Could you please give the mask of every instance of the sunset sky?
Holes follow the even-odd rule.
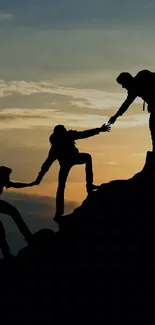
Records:
[[[155,43],[154,36],[155,22],[154,18],[155,10],[155,2],[150,0],[85,0],[0,0],[0,146],[1,150],[0,165],[10,166],[13,170],[12,175],[12,180],[26,182],[33,181],[37,175],[43,162],[47,156],[50,147],[48,139],[56,124],[64,124],[67,129],[74,129],[81,130],[100,126],[108,121],[109,117],[114,114],[126,96],[126,92],[116,82],[116,78],[121,71],[128,71],[134,75],[143,68],[155,71]],[[100,184],[115,179],[128,178],[141,169],[145,160],[146,151],[151,149],[151,143],[148,125],[148,113],[142,111],[142,102],[139,98],[123,116],[117,120],[110,133],[103,133],[93,138],[77,141],[78,148],[83,152],[88,152],[92,154],[94,169],[94,184]],[[59,164],[55,162],[39,187],[28,188],[23,190],[5,191],[2,198],[15,205],[33,232],[45,226],[57,230],[59,226],[52,220],[55,210],[55,198]],[[85,171],[84,166],[77,166],[72,169],[69,176],[65,194],[66,205],[64,213],[69,213],[86,198],[85,183]],[[1,219],[4,223],[10,245],[15,253],[25,243],[13,223],[8,216],[0,215]]]

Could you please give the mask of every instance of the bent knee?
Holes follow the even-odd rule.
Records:
[[[92,159],[92,158],[90,154],[88,153],[84,154],[87,156],[85,156],[87,161],[93,160]]]

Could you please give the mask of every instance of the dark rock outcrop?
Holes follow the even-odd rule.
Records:
[[[155,319],[155,175],[155,158],[153,154],[148,152],[143,170],[128,180],[117,180],[101,185],[97,191],[88,196],[81,206],[70,215],[61,217],[59,221],[60,230],[57,234],[47,229],[43,229],[34,235],[31,243],[26,248],[22,249],[15,259],[1,263],[1,270],[3,306],[8,308],[6,319],[22,324],[43,321],[47,324],[63,321],[75,323],[84,322],[88,323],[91,321],[97,323],[101,321],[107,322],[111,321],[115,323],[122,320],[139,321],[146,318],[148,323]]]

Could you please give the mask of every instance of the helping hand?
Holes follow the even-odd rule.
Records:
[[[110,125],[106,124],[108,125],[104,124],[101,126],[101,132],[109,132],[111,129]]]

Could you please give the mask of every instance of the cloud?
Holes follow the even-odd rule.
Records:
[[[44,93],[63,96],[67,96],[73,98],[72,104],[76,105],[78,107],[82,107],[100,109],[107,109],[113,107],[119,107],[121,103],[124,99],[124,93],[118,93],[103,91],[96,89],[85,89],[66,87],[61,86],[48,82],[36,82],[16,81],[18,80],[6,82],[4,80],[0,80],[0,97],[10,96],[15,93],[22,95],[26,95],[29,96],[33,94],[37,94]],[[135,103],[141,103],[142,101],[138,98]]]
[[[105,164],[106,164],[114,166],[119,165],[119,163],[115,161],[108,161],[110,162],[105,162]]]
[[[147,156],[146,155],[146,153],[138,152],[133,153],[134,156],[143,157]]]
[[[128,128],[132,127],[143,126],[147,124],[148,124],[149,116],[147,113],[142,113],[144,114],[136,114],[125,116],[124,114],[124,116],[117,120],[116,125],[115,123],[114,127]]]
[[[70,128],[84,128],[99,127],[101,123],[106,123],[109,119],[109,115],[113,114],[113,110],[118,108],[122,103],[126,94],[120,93],[103,91],[96,89],[83,89],[79,88],[67,87],[56,85],[50,82],[44,82],[10,81],[6,82],[2,80],[0,82],[0,97],[4,99],[5,97],[19,95],[19,97],[26,96],[30,97],[35,95],[35,94],[51,95],[51,108],[40,109],[34,108],[23,109],[17,108],[6,108],[0,110],[0,129],[21,128],[33,128],[42,127],[51,128],[58,124],[64,124]],[[148,123],[148,114],[144,113],[142,114],[125,114],[120,118],[117,121],[113,127],[120,128],[125,128],[138,126],[142,126]],[[135,104],[142,104],[142,99],[136,99]],[[69,106],[68,110],[63,111],[63,106],[65,105]],[[55,96],[59,96],[53,106],[53,96],[55,101]],[[45,97],[44,99],[46,103]]]
[[[56,124],[64,124],[70,128],[78,128],[76,127],[84,128],[88,128],[94,126],[94,124],[100,126],[101,122],[101,117],[103,122],[109,117],[92,114],[79,114],[66,112],[66,113],[57,110],[51,109],[40,109],[36,110],[30,109],[4,109],[0,111],[0,129],[10,129],[12,128],[17,129],[26,128],[24,129],[31,128],[36,128],[41,127],[48,128],[52,129]]]
[[[12,113],[13,109],[11,109],[11,112],[7,110],[6,111],[5,113],[5,109],[3,109],[3,112],[0,112],[0,121],[8,121],[17,120],[22,118],[22,119],[26,118],[27,119],[38,119],[42,118],[41,119],[47,118],[46,116],[42,114],[43,115],[39,115],[39,111],[38,114],[29,114],[27,111],[27,114],[22,114],[22,110],[20,108],[19,110],[19,114],[17,113]]]
[[[4,109],[0,111],[0,126],[1,130],[4,129],[23,129],[43,127],[52,129],[57,124],[63,124],[69,128],[78,128],[82,129],[87,128],[100,127],[100,125],[107,122],[110,116],[100,114],[100,110],[98,114],[90,114],[92,113],[87,114],[83,113],[79,114],[70,112],[62,112],[57,110],[51,109],[34,109],[36,110],[30,109]],[[136,114],[124,115],[118,119],[116,123],[111,128],[127,128],[141,126],[146,125],[148,122],[149,116],[146,112],[142,114]]]
[[[14,15],[12,13],[8,12],[4,12],[0,11],[0,23],[3,23],[11,21],[14,19]]]

